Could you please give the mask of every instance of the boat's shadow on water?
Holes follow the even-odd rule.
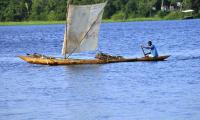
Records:
[[[64,70],[68,73],[73,74],[78,74],[76,75],[80,74],[87,73],[85,74],[95,72],[95,73],[99,72],[101,68],[103,65],[104,64],[95,64],[93,65],[71,65],[63,66]]]
[[[91,65],[87,64],[88,65],[69,65],[63,66],[65,69],[70,70],[86,70],[90,69],[90,70],[94,69],[98,69],[104,64],[95,64]]]

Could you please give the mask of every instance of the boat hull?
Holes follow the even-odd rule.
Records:
[[[28,56],[20,56],[18,57],[25,61],[29,63],[35,64],[50,65],[70,65],[87,64],[104,64],[109,63],[126,62],[131,62],[148,61],[163,61],[165,60],[170,56],[168,55],[164,56],[160,56],[156,58],[147,57],[137,58],[125,58],[109,60],[92,59],[69,59],[53,58],[44,58],[40,57],[40,58]]]

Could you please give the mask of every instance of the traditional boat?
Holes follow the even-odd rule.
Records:
[[[35,64],[50,65],[69,65],[86,64],[104,64],[109,63],[126,62],[130,62],[147,61],[162,61],[168,58],[170,56],[166,55],[168,56],[161,56],[154,58],[150,57],[134,58],[126,58],[114,56],[111,57],[113,58],[106,57],[108,58],[99,59],[101,58],[91,59],[73,59],[67,58],[69,59],[58,58],[50,57],[46,57],[42,55],[40,56],[31,55],[27,56],[18,56],[22,59],[28,62],[29,63]]]
[[[170,56],[161,56],[154,58],[149,57],[135,58],[126,58],[119,56],[113,56],[106,54],[101,53],[97,54],[95,58],[93,59],[76,59],[68,58],[74,53],[79,53],[85,51],[92,51],[96,50],[98,43],[98,36],[104,8],[106,6],[107,2],[103,3],[90,5],[73,5],[69,3],[68,4],[67,6],[68,10],[67,19],[65,27],[64,41],[63,44],[62,53],[64,56],[64,58],[59,58],[51,57],[39,54],[29,54],[25,56],[19,56],[21,59],[29,63],[35,64],[52,65],[65,65],[86,64],[103,64],[107,63],[126,62],[147,61],[162,61],[168,58]]]

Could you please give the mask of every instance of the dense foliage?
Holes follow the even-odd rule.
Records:
[[[0,3],[0,21],[14,21],[35,20],[47,20],[51,21],[56,20],[65,20],[67,0],[1,0]],[[104,19],[128,19],[140,17],[153,17],[157,16],[160,17],[164,17],[171,13],[171,11],[161,11],[162,0],[107,0],[109,2],[108,3],[105,9],[104,15]],[[195,10],[194,15],[196,16],[200,16],[200,0],[163,0],[164,4],[169,6],[175,4],[179,1],[182,5],[181,8],[182,10],[187,9],[193,9]],[[74,5],[75,4],[89,4],[98,3],[106,1],[106,0],[72,0]],[[179,7],[175,12],[180,11]]]

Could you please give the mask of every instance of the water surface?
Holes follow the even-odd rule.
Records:
[[[142,52],[139,46],[151,39],[157,47],[159,54],[165,55],[167,54],[172,55],[167,61],[161,62],[143,62],[119,63],[100,65],[81,65],[59,66],[46,66],[29,64],[19,59],[16,55],[22,55],[28,53],[39,53],[56,56],[60,56],[62,41],[63,41],[64,25],[47,25],[25,26],[8,26],[0,27],[0,84],[0,120],[87,120],[196,120],[200,119],[200,46],[200,20],[159,21],[147,22],[109,23],[103,23],[101,27],[98,50],[115,55],[121,55],[129,57],[142,57]],[[71,57],[89,58],[94,56],[96,52],[88,52],[77,54]]]

